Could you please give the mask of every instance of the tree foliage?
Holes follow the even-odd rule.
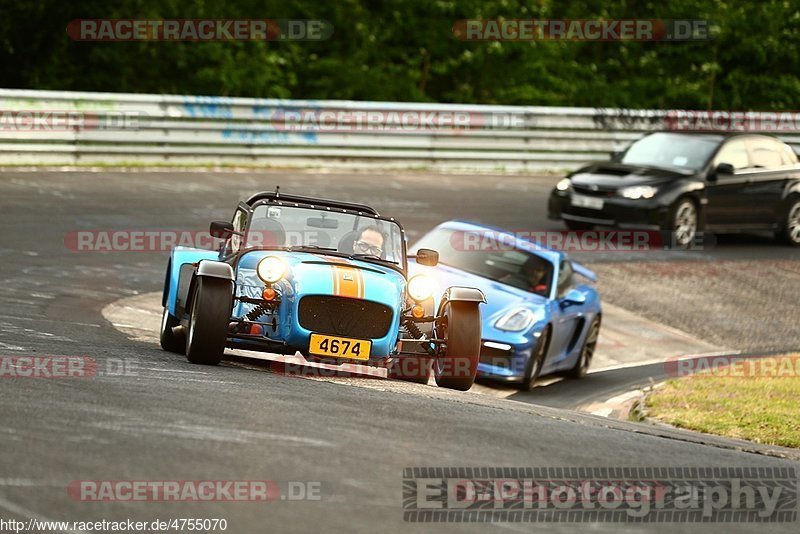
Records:
[[[101,0],[0,0],[0,85],[4,87],[69,90],[225,95],[259,97],[445,102],[500,104],[650,108],[731,109],[796,109],[800,85],[800,8],[794,0],[743,2],[728,0],[575,0],[571,1],[473,0],[342,0],[323,4],[312,0],[243,0],[225,3],[208,0]],[[77,42],[70,39],[65,30],[69,20],[82,18],[262,18],[326,19],[336,27],[331,39],[320,42]],[[689,42],[598,42],[594,41],[466,42],[454,37],[452,27],[457,20],[470,18],[545,19],[646,19],[712,19],[719,32],[714,40]]]

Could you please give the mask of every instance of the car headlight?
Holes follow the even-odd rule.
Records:
[[[267,256],[260,261],[257,267],[257,274],[265,283],[274,283],[281,279],[285,274],[287,270],[287,264],[280,258],[273,256]]]
[[[571,187],[571,182],[569,178],[565,178],[561,180],[555,186],[557,190],[563,192],[568,191]]]
[[[514,332],[526,330],[532,325],[535,320],[535,317],[532,311],[526,308],[518,308],[509,311],[495,323],[495,327],[501,330]]]
[[[408,295],[415,301],[423,301],[432,296],[436,288],[436,283],[431,277],[424,275],[417,275],[409,279],[407,286]]]
[[[659,189],[653,186],[633,186],[621,189],[619,193],[622,197],[635,200],[644,198],[645,199],[653,198]]]

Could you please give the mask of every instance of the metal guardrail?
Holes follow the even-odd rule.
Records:
[[[609,153],[621,149],[648,131],[665,129],[671,113],[661,110],[633,110],[524,106],[483,106],[473,105],[266,99],[0,89],[0,164],[25,165],[152,165],[219,165],[361,167],[531,171],[574,168],[587,161],[608,158]],[[800,131],[781,131],[781,139],[800,147]]]

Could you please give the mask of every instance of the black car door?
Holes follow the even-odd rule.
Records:
[[[745,137],[735,137],[726,141],[715,157],[712,166],[710,173],[714,173],[714,169],[721,163],[731,164],[734,169],[734,174],[726,174],[722,173],[710,174],[706,184],[707,197],[708,201],[705,209],[706,215],[706,223],[708,227],[737,225],[743,223],[742,214],[748,207],[744,191],[748,178],[740,174],[747,171],[751,167]]]
[[[790,171],[786,168],[787,161],[783,154],[785,145],[781,142],[772,138],[763,136],[754,136],[747,139],[751,165],[751,169],[744,172],[743,176],[747,178],[743,192],[747,200],[748,212],[744,215],[750,224],[771,225],[776,221],[776,216],[782,204],[782,195],[789,177]]]

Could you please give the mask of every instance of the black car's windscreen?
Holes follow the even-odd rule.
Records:
[[[553,268],[551,263],[535,254],[516,248],[502,239],[495,239],[495,232],[487,231],[457,231],[446,229],[441,229],[432,232],[424,237],[415,245],[415,249],[428,248],[438,251],[441,263],[479,276],[541,295],[548,295],[552,284]]]
[[[620,162],[627,164],[674,168],[680,168],[693,171],[699,170],[705,166],[719,144],[719,139],[711,137],[691,136],[675,133],[665,133],[661,132],[649,135],[635,142],[627,149]]]
[[[303,246],[327,248],[346,254],[369,254],[394,263],[403,264],[402,234],[399,225],[393,222],[368,216],[311,208],[262,204],[255,207],[246,238],[246,247],[298,247]]]

